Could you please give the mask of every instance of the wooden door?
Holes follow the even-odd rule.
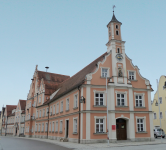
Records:
[[[126,125],[126,120],[122,119],[117,119],[116,122],[116,128],[117,140],[127,140],[127,136]]]

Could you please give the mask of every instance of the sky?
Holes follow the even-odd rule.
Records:
[[[108,34],[106,25],[108,24],[112,17],[112,6],[115,5],[115,16],[122,24],[121,28],[122,36],[122,40],[126,41],[125,46],[125,50],[128,57],[132,59],[133,64],[137,66],[140,70],[141,75],[149,80],[154,90],[151,95],[152,99],[157,88],[156,79],[159,79],[161,75],[166,75],[164,66],[165,62],[166,50],[165,43],[166,45],[166,18],[165,20],[166,12],[166,0],[160,0],[97,0],[34,0],[0,0],[0,81],[0,108],[4,105],[17,105],[19,99],[27,100],[27,95],[29,91],[32,78],[35,70],[35,66],[38,65],[38,70],[45,71],[45,66],[49,66],[49,72],[67,75],[73,75],[90,63],[98,57],[107,51],[106,43],[108,42]]]

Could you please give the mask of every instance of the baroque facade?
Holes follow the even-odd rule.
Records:
[[[112,19],[107,25],[108,31],[108,36],[107,51],[72,77],[48,73],[39,71],[36,69],[32,81],[26,104],[26,111],[25,134],[28,137],[47,138],[51,139],[83,143],[107,142],[107,127],[109,132],[108,139],[112,142],[116,142],[117,140],[146,141],[154,140],[153,129],[153,116],[151,104],[151,91],[153,91],[149,80],[141,76],[138,67],[133,65],[131,59],[125,54],[125,41],[122,40],[121,35],[121,27],[122,23],[117,20],[114,13]],[[107,105],[108,107],[108,117],[107,114]],[[106,83],[108,88],[106,90]],[[106,97],[108,100],[108,104],[106,99]]]

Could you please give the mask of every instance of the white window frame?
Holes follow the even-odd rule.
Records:
[[[137,119],[143,119],[143,131],[141,132],[146,132],[146,116],[142,117],[140,117],[136,116],[136,131],[139,132],[138,130],[137,123]]]
[[[59,112],[59,101],[56,105],[56,114],[60,113]]]
[[[46,121],[45,126],[45,132],[47,132],[48,128],[48,123]]]
[[[42,123],[42,133],[44,130],[44,123]]]
[[[104,116],[94,116],[94,125],[95,125],[94,129],[94,133],[99,133],[97,132],[96,131],[96,119],[103,119],[103,132],[106,133],[106,118],[108,117]]]
[[[55,131],[58,132],[58,121],[56,121],[56,124]]]
[[[52,122],[50,122],[49,125],[49,132],[51,132],[51,128]]]
[[[93,90],[94,94],[94,106],[106,106],[106,91],[101,91]],[[97,92],[99,94],[103,94],[103,105],[96,105],[96,96]]]
[[[78,93],[74,94],[74,108],[77,108],[78,106]],[[77,99],[76,97],[77,95]]]
[[[40,132],[41,124],[39,124],[38,128],[38,132]]]
[[[128,72],[128,79],[131,80],[131,81],[134,80],[133,81],[138,79],[136,79],[136,71],[134,70],[127,70]],[[134,72],[134,79],[135,80],[132,79],[130,79],[129,72]]]
[[[43,118],[45,115],[45,107],[43,110]]]
[[[36,118],[38,118],[38,109],[36,112]]]
[[[41,95],[39,98],[39,103],[41,103]]]
[[[137,96],[142,96],[142,107],[145,107],[145,93],[136,93],[136,92],[134,92],[134,98],[135,98],[135,107],[138,107],[138,106],[136,106],[136,94]],[[139,106],[140,107],[140,106]]]
[[[63,112],[63,99],[60,103],[60,112]]]
[[[60,132],[64,131],[63,130],[63,120],[60,120]]]
[[[78,117],[74,117],[76,118],[73,118],[73,133],[78,133]],[[75,125],[75,119],[77,121],[77,125]],[[76,126],[77,126],[77,127],[76,128]]]
[[[54,132],[55,124],[55,122],[52,122],[52,132]]]
[[[117,103],[117,94],[124,94],[124,104],[125,102],[124,106],[128,106],[127,97],[128,92],[127,91],[121,92],[123,91],[115,91],[116,95],[116,106],[118,106]],[[120,106],[121,106],[121,105],[120,104]],[[123,106],[122,105],[122,107],[123,107]]]
[[[35,131],[37,131],[37,124],[35,124]]]
[[[41,118],[42,110],[40,110],[39,113],[39,118]]]
[[[53,114],[55,114],[55,105],[53,105]]]
[[[66,100],[66,110],[69,110],[70,104],[70,99],[68,97]]]
[[[102,78],[106,78],[106,77],[102,75],[103,71],[102,72],[103,69],[107,69],[107,79],[109,76],[110,78],[110,68],[108,67],[100,67],[101,69],[101,76]]]

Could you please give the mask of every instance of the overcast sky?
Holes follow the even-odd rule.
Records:
[[[45,72],[45,66],[49,66],[49,72],[72,76],[102,54],[107,51],[106,44],[108,41],[107,27],[106,26],[112,17],[112,6],[116,4],[115,13],[116,18],[122,23],[122,39],[126,42],[125,47],[127,56],[132,59],[134,65],[139,67],[141,75],[149,80],[152,85],[152,87],[156,92],[156,79],[159,79],[161,75],[166,75],[165,69],[166,47],[165,49],[166,39],[166,18],[166,1],[164,0],[81,0],[4,0],[0,0],[0,78],[0,109],[3,105],[17,105],[19,99],[26,99],[30,88],[31,79],[34,73],[36,64],[38,64],[38,69]],[[152,92],[152,100],[153,98],[154,92]]]

